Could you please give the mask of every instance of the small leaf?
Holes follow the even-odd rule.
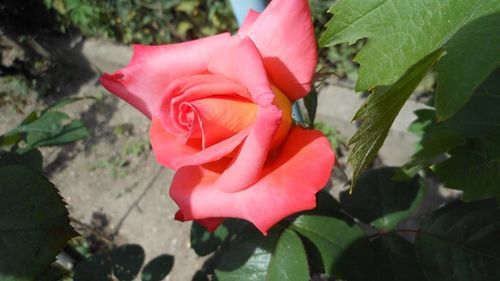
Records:
[[[248,231],[236,238],[222,254],[220,261],[216,268],[215,273],[216,280],[223,281],[243,280],[256,281],[290,281],[295,280],[299,281],[306,280],[309,276],[306,254],[301,241],[296,234],[289,230],[282,230],[274,228],[266,237],[254,230]]]
[[[387,234],[379,237],[372,241],[371,243],[374,249],[376,257],[377,265],[380,269],[381,275],[381,280],[388,281],[398,281],[402,280],[409,281],[422,281],[427,280],[417,261],[413,245],[409,242],[400,236],[395,234]]]
[[[500,211],[493,199],[488,201],[480,201],[472,203],[454,202],[436,211],[423,222],[415,240],[415,248],[417,257],[428,280],[433,281],[492,280],[500,280],[500,229]]]
[[[83,139],[89,136],[89,132],[85,125],[79,120],[72,120],[71,122],[63,127],[60,132],[56,134],[52,134],[38,135],[36,139],[28,137],[28,145],[31,147],[54,146],[69,143]]]
[[[335,217],[319,215],[300,215],[292,224],[291,228],[307,239],[315,248],[314,251],[318,251],[322,262],[322,269],[328,276],[338,278],[346,279],[352,281],[378,280],[377,269],[374,265],[374,260],[373,251],[363,231],[355,224],[341,217]]]
[[[425,194],[425,190],[423,180],[417,175],[407,181],[396,181],[392,180],[398,168],[385,167],[380,169],[370,170],[364,173],[360,178],[357,186],[350,195],[349,192],[345,192],[340,195],[341,204],[345,210],[355,217],[385,232],[393,230],[401,221],[409,217],[420,205]]]
[[[141,274],[141,281],[160,281],[164,279],[168,275],[172,268],[174,263],[174,256],[164,254],[157,257],[148,262],[145,266]]]
[[[7,133],[1,136],[0,137],[0,146],[12,145],[20,141],[22,137],[21,132],[22,134],[21,127],[23,125],[28,124],[38,119],[38,116],[36,112],[31,112],[21,123],[20,125],[7,132]]]
[[[393,85],[377,89],[370,95],[362,106],[355,115],[354,120],[362,120],[361,125],[348,143],[354,145],[348,160],[353,166],[353,186],[355,186],[358,179],[362,172],[373,160],[376,156],[385,139],[394,120],[406,101],[422,79],[435,62],[441,57],[442,51],[439,50],[430,54],[421,61],[409,69],[402,78]]]
[[[16,165],[0,167],[0,205],[3,209],[0,213],[0,259],[0,280],[32,280],[46,271],[69,239],[78,235],[70,225],[67,210],[63,200],[52,183],[37,172],[27,167]]]

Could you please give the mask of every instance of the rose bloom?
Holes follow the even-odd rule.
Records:
[[[180,208],[174,218],[181,221],[196,220],[210,230],[214,229],[227,217],[249,220],[263,233],[286,216],[315,207],[315,195],[328,181],[335,157],[326,138],[320,131],[303,129],[292,122],[291,103],[308,94],[317,59],[317,48],[307,0],[273,0],[261,14],[251,10],[237,34],[233,36],[227,33],[183,43],[155,46],[133,45],[134,53],[128,66],[111,74],[104,74],[99,81],[106,89],[134,106],[152,121],[149,135],[156,159],[162,165],[176,171],[169,194]]]

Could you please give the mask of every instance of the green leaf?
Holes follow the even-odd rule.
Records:
[[[54,111],[62,108],[67,105],[71,104],[78,101],[89,99],[97,99],[94,97],[68,97],[57,101],[48,106],[42,113],[42,114],[48,111]]]
[[[442,55],[442,51],[437,51],[430,54],[417,64],[410,68],[410,70],[393,85],[376,89],[367,99],[355,115],[354,120],[361,120],[362,123],[349,142],[349,144],[354,146],[348,160],[353,166],[353,185],[354,187],[361,173],[373,160],[376,156],[386,137],[393,122],[403,105],[425,75],[432,66]]]
[[[376,86],[393,84],[404,76],[405,72],[425,57],[439,49],[444,49],[448,54],[438,66],[438,76],[437,109],[440,119],[446,119],[460,108],[489,73],[500,64],[500,26],[499,22],[500,2],[493,0],[423,0],[419,1],[399,0],[344,0],[338,2],[329,10],[334,16],[327,25],[326,30],[319,40],[321,46],[345,43],[353,43],[362,38],[368,38],[368,42],[354,59],[360,64],[359,75],[355,90],[363,91],[375,88]]]
[[[488,78],[484,81],[482,85],[481,85],[477,88],[476,92],[480,94],[485,94],[500,95],[500,79],[497,78],[500,77],[500,68],[497,68],[496,70],[492,72]]]
[[[15,165],[0,167],[0,205],[3,209],[0,213],[0,259],[0,280],[10,281],[27,280],[32,280],[46,271],[69,239],[78,235],[70,225],[65,203],[52,183],[37,172],[27,167]]]
[[[500,95],[486,94],[475,94],[464,107],[463,107],[452,117],[442,122],[438,122],[434,111],[430,109],[425,109],[416,111],[417,119],[410,127],[410,131],[421,137],[417,147],[416,153],[412,156],[412,161],[405,167],[420,166],[428,166],[432,164],[436,158],[454,148],[465,145],[472,138],[480,138],[493,136],[500,131],[500,116],[497,109],[500,108]]]
[[[436,165],[434,169],[435,174],[444,182],[447,187],[457,189],[463,190],[463,199],[467,201],[495,197],[500,203],[500,136],[486,138],[470,141],[466,146],[455,148],[450,151],[450,158]]]
[[[35,171],[42,172],[43,161],[43,157],[41,153],[38,149],[33,149],[24,153],[6,152],[0,152],[0,166],[13,165],[20,165],[28,167],[35,170]]]
[[[65,144],[80,140],[85,138],[89,136],[89,132],[85,125],[79,120],[73,120],[68,124],[63,126],[61,131],[56,134],[38,134],[34,138],[32,133],[28,135],[27,143],[29,147],[33,147],[52,146]]]
[[[289,229],[285,229],[280,237],[274,250],[269,264],[268,273],[266,279],[270,281],[274,280],[278,281],[295,280],[300,281],[309,279],[309,272],[306,253],[300,237],[296,233]]]
[[[453,35],[443,47],[448,52],[437,64],[436,69],[439,78],[435,96],[435,103],[438,119],[443,120],[448,119],[464,105],[465,105],[476,89],[488,76],[495,69],[500,66],[500,2],[496,1],[484,1],[479,1],[478,6],[486,6],[491,5],[490,11],[496,11],[496,13],[475,19],[470,21]],[[470,0],[468,2],[478,2]],[[480,9],[480,7],[475,7],[475,9]]]
[[[235,239],[222,254],[220,262],[217,266],[215,273],[216,280],[223,281],[243,280],[254,281],[258,280],[267,281],[280,281],[295,280],[299,281],[308,280],[309,274],[306,254],[300,238],[292,231],[287,229],[281,232],[279,229],[273,229],[266,238],[256,231],[249,231]]]
[[[430,165],[435,158],[442,154],[447,152],[451,148],[463,145],[466,141],[462,135],[457,131],[446,125],[446,121],[438,124],[437,121],[435,111],[430,109],[424,109],[416,111],[417,119],[410,126],[410,131],[421,137],[417,145],[416,152],[412,157],[412,161],[407,166],[412,166],[417,165],[426,166]]]
[[[427,219],[423,222],[415,240],[415,249],[418,260],[429,281],[453,281],[486,280],[500,280],[500,211],[493,200],[470,203],[454,202],[436,211]]]
[[[348,192],[341,193],[340,198],[343,208],[355,217],[385,232],[393,230],[401,221],[409,217],[420,205],[425,193],[424,181],[417,175],[408,181],[394,181],[392,179],[398,168],[385,167],[380,169],[366,171],[361,177],[358,184],[351,194]]]
[[[225,241],[228,236],[233,234],[239,230],[246,223],[241,220],[231,219],[226,219],[215,231],[211,232],[207,231],[205,227],[200,224],[196,222],[193,222],[190,236],[191,240],[191,246],[194,250],[199,256],[204,256],[209,254],[213,252],[219,248],[221,244]]]
[[[400,236],[395,234],[386,234],[377,238],[371,242],[375,252],[377,264],[381,273],[381,280],[388,281],[398,281],[402,280],[409,281],[422,281],[427,280],[417,261],[413,245],[409,242]]]
[[[22,137],[20,128],[21,126],[32,122],[39,118],[36,112],[31,112],[21,123],[20,125],[4,134],[4,135],[0,136],[0,146],[12,145],[20,141]]]
[[[77,264],[74,271],[74,281],[92,281],[96,280],[109,281],[114,281],[113,276],[122,281],[132,281],[139,273],[145,258],[145,254],[143,248],[139,245],[127,244],[107,252],[96,254]]]
[[[172,269],[174,262],[174,256],[164,254],[157,257],[148,262],[145,266],[141,274],[141,281],[160,281],[164,279]]]
[[[296,231],[314,246],[313,250],[318,252],[322,263],[322,269],[328,276],[338,278],[346,279],[352,281],[378,280],[377,269],[374,265],[374,260],[373,251],[365,234],[357,225],[341,217],[337,217],[318,215],[301,215],[292,223],[291,228]]]

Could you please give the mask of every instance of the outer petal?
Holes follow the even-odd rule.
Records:
[[[237,35],[244,36],[249,36],[258,48],[263,58],[266,69],[272,83],[285,93],[292,100],[296,100],[304,96],[309,92],[312,78],[317,62],[317,48],[308,1],[306,0],[273,0],[263,12],[262,12],[249,28],[247,23],[244,24]]]
[[[231,37],[228,33],[183,43],[154,46],[134,45],[134,54],[128,66],[111,74],[105,74],[101,77],[100,82],[107,90],[123,99],[135,107],[150,118],[157,110],[162,97],[170,83],[177,78],[185,76],[206,73],[208,64],[213,57],[214,53],[226,46]]]
[[[273,138],[278,129],[281,122],[282,111],[277,108],[273,103],[275,96],[268,81],[261,57],[259,52],[251,40],[247,38],[242,39],[234,38],[235,40],[221,53],[216,55],[214,60],[209,64],[209,71],[216,74],[222,74],[247,88],[254,103],[259,106],[257,112],[255,123],[252,128],[234,162],[228,167],[223,175],[219,179],[218,188],[231,192],[244,189],[257,181],[272,145]]]
[[[334,155],[326,138],[321,132],[306,130],[298,127],[294,127],[278,156],[265,167],[261,179],[252,186],[242,191],[230,193],[222,191],[217,187],[218,179],[223,171],[224,162],[218,167],[216,162],[209,167],[196,166],[184,167],[178,170],[171,185],[170,195],[179,206],[183,216],[177,218],[185,220],[232,217],[245,219],[253,223],[261,232],[266,233],[269,228],[287,216],[297,212],[315,207],[315,194],[324,187],[329,178],[334,161]]]

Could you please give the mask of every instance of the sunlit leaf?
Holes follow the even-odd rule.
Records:
[[[353,166],[353,183],[354,187],[362,171],[373,161],[386,138],[393,122],[397,115],[408,98],[431,67],[442,56],[442,51],[436,51],[428,56],[408,70],[406,74],[393,85],[375,89],[355,115],[354,120],[360,120],[362,123],[349,142],[354,146],[348,160]]]
[[[368,38],[368,42],[355,58],[360,65],[359,76],[356,86],[357,91],[365,91],[383,85],[390,85],[402,78],[407,71],[425,57],[439,49],[444,49],[448,53],[439,64],[437,70],[439,79],[436,99],[437,113],[441,120],[449,117],[465,104],[476,88],[500,63],[500,2],[493,0],[423,0],[419,1],[401,0],[342,0],[333,5],[330,12],[334,15],[320,39],[320,45],[333,45],[341,43],[352,43],[363,38]]]

